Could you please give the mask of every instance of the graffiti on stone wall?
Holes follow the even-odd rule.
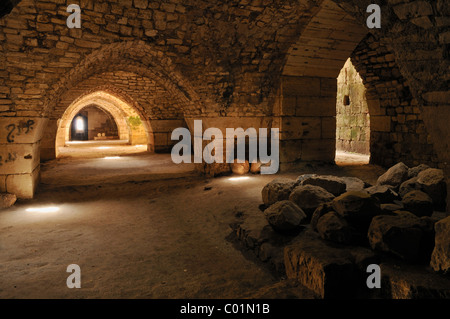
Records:
[[[0,154],[0,165],[1,167],[4,163],[5,164],[16,161],[17,157],[17,153],[13,152],[12,153],[8,153],[7,157],[4,159]]]
[[[26,121],[21,121],[17,124],[10,124],[6,126],[6,129],[8,133],[7,138],[7,142],[9,143],[13,143],[15,139],[16,136],[19,136],[23,134],[27,134],[33,130],[33,125],[35,124],[34,120],[30,120]]]

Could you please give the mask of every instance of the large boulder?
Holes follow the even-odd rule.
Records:
[[[315,174],[304,174],[297,177],[297,185],[301,185],[303,182],[303,181],[312,177],[316,177],[319,175]]]
[[[352,225],[362,231],[366,231],[373,217],[379,215],[381,212],[380,204],[377,199],[364,192],[357,192],[353,191],[351,192],[347,192],[338,197],[333,200],[332,205],[333,209],[341,216],[347,220]]]
[[[316,227],[319,220],[322,216],[328,213],[333,211],[332,205],[330,201],[329,203],[325,203],[318,206],[316,210],[314,212],[311,218],[310,225],[312,230],[316,231],[317,229]]]
[[[286,277],[297,281],[301,284],[314,292],[321,298],[354,298],[358,297],[358,292],[367,288],[366,284],[367,276],[366,270],[368,265],[381,263],[379,257],[369,249],[361,248],[363,247],[343,246],[339,245],[322,240],[318,234],[310,230],[306,230],[298,235],[296,239],[284,248],[284,262],[286,269]]]
[[[338,196],[346,191],[347,184],[340,178],[335,176],[327,175],[317,175],[306,178],[302,181],[302,185],[312,185],[321,187],[327,191],[335,196]]]
[[[261,171],[261,167],[262,163],[258,161],[258,162],[251,163],[250,166],[250,172],[253,174],[259,174]]]
[[[322,216],[318,221],[317,226],[317,230],[320,235],[323,239],[340,243],[345,244],[349,244],[352,242],[354,230],[347,222],[346,220],[335,212],[330,212]]]
[[[417,182],[418,178],[417,176],[407,180],[400,185],[399,192],[398,192],[401,197],[405,196],[408,193],[414,190],[421,190],[421,185]]]
[[[380,207],[383,215],[390,215],[394,213],[395,211],[399,211],[404,209],[404,206],[402,205],[391,203],[387,203],[389,204],[381,204]]]
[[[267,163],[262,163],[261,161],[257,161],[255,162],[250,164],[250,172],[253,174],[260,174],[261,172],[261,168],[265,167],[269,167],[271,166],[271,162],[270,161]]]
[[[410,212],[414,214],[419,217],[426,216],[431,216],[433,212],[433,202],[430,196],[425,193],[421,191],[416,190],[410,192],[403,197],[402,201],[405,210]]]
[[[432,199],[434,205],[434,209],[439,210],[445,211],[446,207],[447,187],[443,170],[430,168],[420,172],[418,175],[417,183],[419,183],[423,192],[427,193]]]
[[[13,206],[15,203],[17,199],[16,195],[12,194],[4,193],[0,193],[0,209],[8,208]]]
[[[292,191],[296,185],[296,181],[291,179],[283,178],[277,178],[272,181],[264,186],[262,190],[262,199],[265,205],[269,206],[275,203],[275,202],[288,199]]]
[[[450,274],[450,216],[446,217],[446,218],[439,221],[435,224],[435,246],[432,254],[430,266],[436,271],[442,271]]]
[[[425,164],[422,164],[412,168],[409,168],[408,173],[408,179],[410,179],[418,176],[419,173],[425,170],[430,168],[429,166]]]
[[[248,161],[247,160],[243,163],[239,163],[238,160],[239,159],[235,159],[234,163],[231,164],[231,169],[234,174],[240,175],[244,175],[248,173],[250,168],[250,165]]]
[[[281,232],[291,232],[297,230],[301,224],[305,221],[307,217],[303,211],[294,203],[288,200],[280,201],[272,205],[264,211],[264,215],[269,223],[276,231]]]
[[[390,187],[383,185],[375,185],[364,190],[373,197],[377,198],[381,204],[390,203],[397,199],[398,198],[398,194],[391,189]]]
[[[386,252],[394,255],[409,262],[420,262],[429,261],[433,245],[432,237],[429,233],[430,230],[428,222],[411,213],[404,211],[398,211],[393,215],[382,215],[374,217],[370,225],[368,232],[368,237],[370,245],[372,249]]]
[[[403,163],[401,162],[397,164],[388,169],[384,174],[379,177],[377,181],[377,185],[388,185],[392,186],[396,188],[400,186],[408,177],[408,172],[409,168]]]
[[[199,172],[212,177],[228,175],[231,174],[231,168],[229,163],[213,163],[209,164],[205,163],[197,163],[199,164],[195,164],[195,169]]]
[[[309,217],[311,217],[317,207],[322,204],[330,202],[334,199],[334,195],[328,192],[321,187],[312,185],[301,185],[296,187],[295,187],[291,194],[290,193],[289,199],[299,206],[307,215]]]
[[[365,185],[370,186],[365,183],[365,182],[358,178],[354,177],[340,177],[346,184],[346,191],[361,191],[367,186]]]

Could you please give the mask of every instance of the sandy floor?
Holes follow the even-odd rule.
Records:
[[[194,175],[189,167],[180,168],[170,176],[170,167],[163,179],[151,180],[152,170],[143,166],[143,162],[150,166],[167,161],[168,155],[128,158],[107,164],[99,162],[103,170],[88,166],[101,159],[84,160],[67,159],[47,163],[41,171],[45,185],[41,185],[35,199],[19,202],[12,208],[0,212],[0,298],[244,298],[248,297],[283,298],[289,297],[312,298],[311,293],[273,276],[265,267],[243,252],[229,238],[231,231],[229,224],[235,220],[235,212],[259,209],[262,186],[275,177],[250,175],[244,180],[232,180],[228,177],[206,179]],[[301,170],[281,175],[295,177],[303,173],[319,173],[359,177],[372,184],[383,170],[375,166],[308,166]],[[77,264],[82,268],[81,289],[67,289],[66,284],[67,274],[66,269],[69,264]],[[60,211],[48,213],[26,212],[31,207],[56,207]],[[147,179],[142,180],[134,173],[146,170]],[[123,171],[119,174],[114,174],[115,166]],[[82,179],[86,182],[79,184],[73,181]]]
[[[336,151],[336,155],[335,160],[336,164],[340,166],[357,165],[364,165],[369,164],[370,156],[370,155],[359,154],[340,151]]]
[[[65,147],[59,147],[59,157],[64,158],[100,158],[108,156],[130,155],[135,154],[141,154],[147,151],[147,145],[128,145],[128,142],[123,140],[111,140],[109,141],[80,141],[66,142]]]

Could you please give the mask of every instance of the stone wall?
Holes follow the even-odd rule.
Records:
[[[369,110],[365,94],[366,90],[364,83],[349,59],[344,66],[340,73],[337,81],[336,120],[337,124],[336,137],[336,149],[339,151],[353,152],[363,154],[370,154],[370,119]]]
[[[395,57],[383,42],[376,39],[371,34],[358,45],[351,57],[351,60],[366,86],[366,97],[369,109],[371,126],[370,146],[371,150],[371,162],[389,166],[401,161],[408,165],[413,166],[425,163],[435,167],[439,167],[439,161],[434,150],[434,146],[423,121],[418,103],[412,95],[409,85],[397,66]]]
[[[279,115],[279,123],[273,125],[280,128],[280,163],[294,163],[300,161],[318,161],[333,162],[335,157],[336,131],[336,99],[337,83],[335,78],[315,77],[303,77],[283,76],[280,92],[279,103],[275,103],[274,113]]]

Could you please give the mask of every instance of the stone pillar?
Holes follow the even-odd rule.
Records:
[[[44,128],[47,123],[47,119],[43,118],[29,117],[2,117],[0,120],[0,191],[14,194],[19,198],[32,198],[39,180],[40,164],[40,146]]]
[[[49,119],[46,128],[45,128],[41,142],[40,150],[40,157],[42,161],[52,160],[56,158],[56,152],[55,148],[58,125],[57,120],[53,119]]]
[[[280,132],[280,163],[285,167],[300,161],[314,161],[333,162],[335,157],[336,131],[336,102],[337,82],[336,78],[317,77],[283,76],[279,93],[279,102],[275,105],[274,115],[279,118]]]
[[[206,164],[205,162],[196,165],[196,169],[201,172],[211,176],[215,176],[230,173],[230,163],[226,163],[228,158],[232,158],[234,159],[238,157],[237,150],[237,138],[234,136],[227,136],[227,128],[233,129],[235,130],[240,128],[245,131],[250,128],[255,128],[257,139],[252,139],[252,143],[249,137],[245,137],[246,149],[247,151],[250,143],[256,146],[257,156],[259,160],[259,129],[266,129],[269,137],[271,127],[272,128],[278,128],[278,125],[275,125],[272,117],[261,116],[259,117],[254,116],[250,117],[233,117],[197,118],[187,118],[186,121],[188,127],[191,133],[193,147],[192,149],[194,153],[194,120],[202,120],[202,131],[199,137],[203,138],[204,132],[210,128],[215,128],[220,129],[222,138],[214,136],[214,140],[219,140],[223,148],[223,163]],[[202,155],[205,148],[212,141],[208,140],[202,140],[201,147]],[[232,142],[233,148],[227,149],[227,140]],[[243,160],[249,160],[248,155],[246,150],[246,156]],[[270,151],[270,147],[268,144],[268,148]]]
[[[153,132],[154,144],[154,151],[163,153],[166,152],[171,152],[172,147],[178,142],[176,141],[172,141],[171,138],[172,131],[180,127],[186,127],[186,122],[183,119],[179,120],[150,120],[150,124]]]
[[[436,160],[438,162],[436,166],[444,170],[447,181],[447,211],[450,212],[450,128],[449,124],[450,112],[450,91],[439,91],[424,93],[424,98],[425,104],[422,108],[422,112],[424,123],[426,124],[429,134],[428,138],[433,144],[438,157]]]

